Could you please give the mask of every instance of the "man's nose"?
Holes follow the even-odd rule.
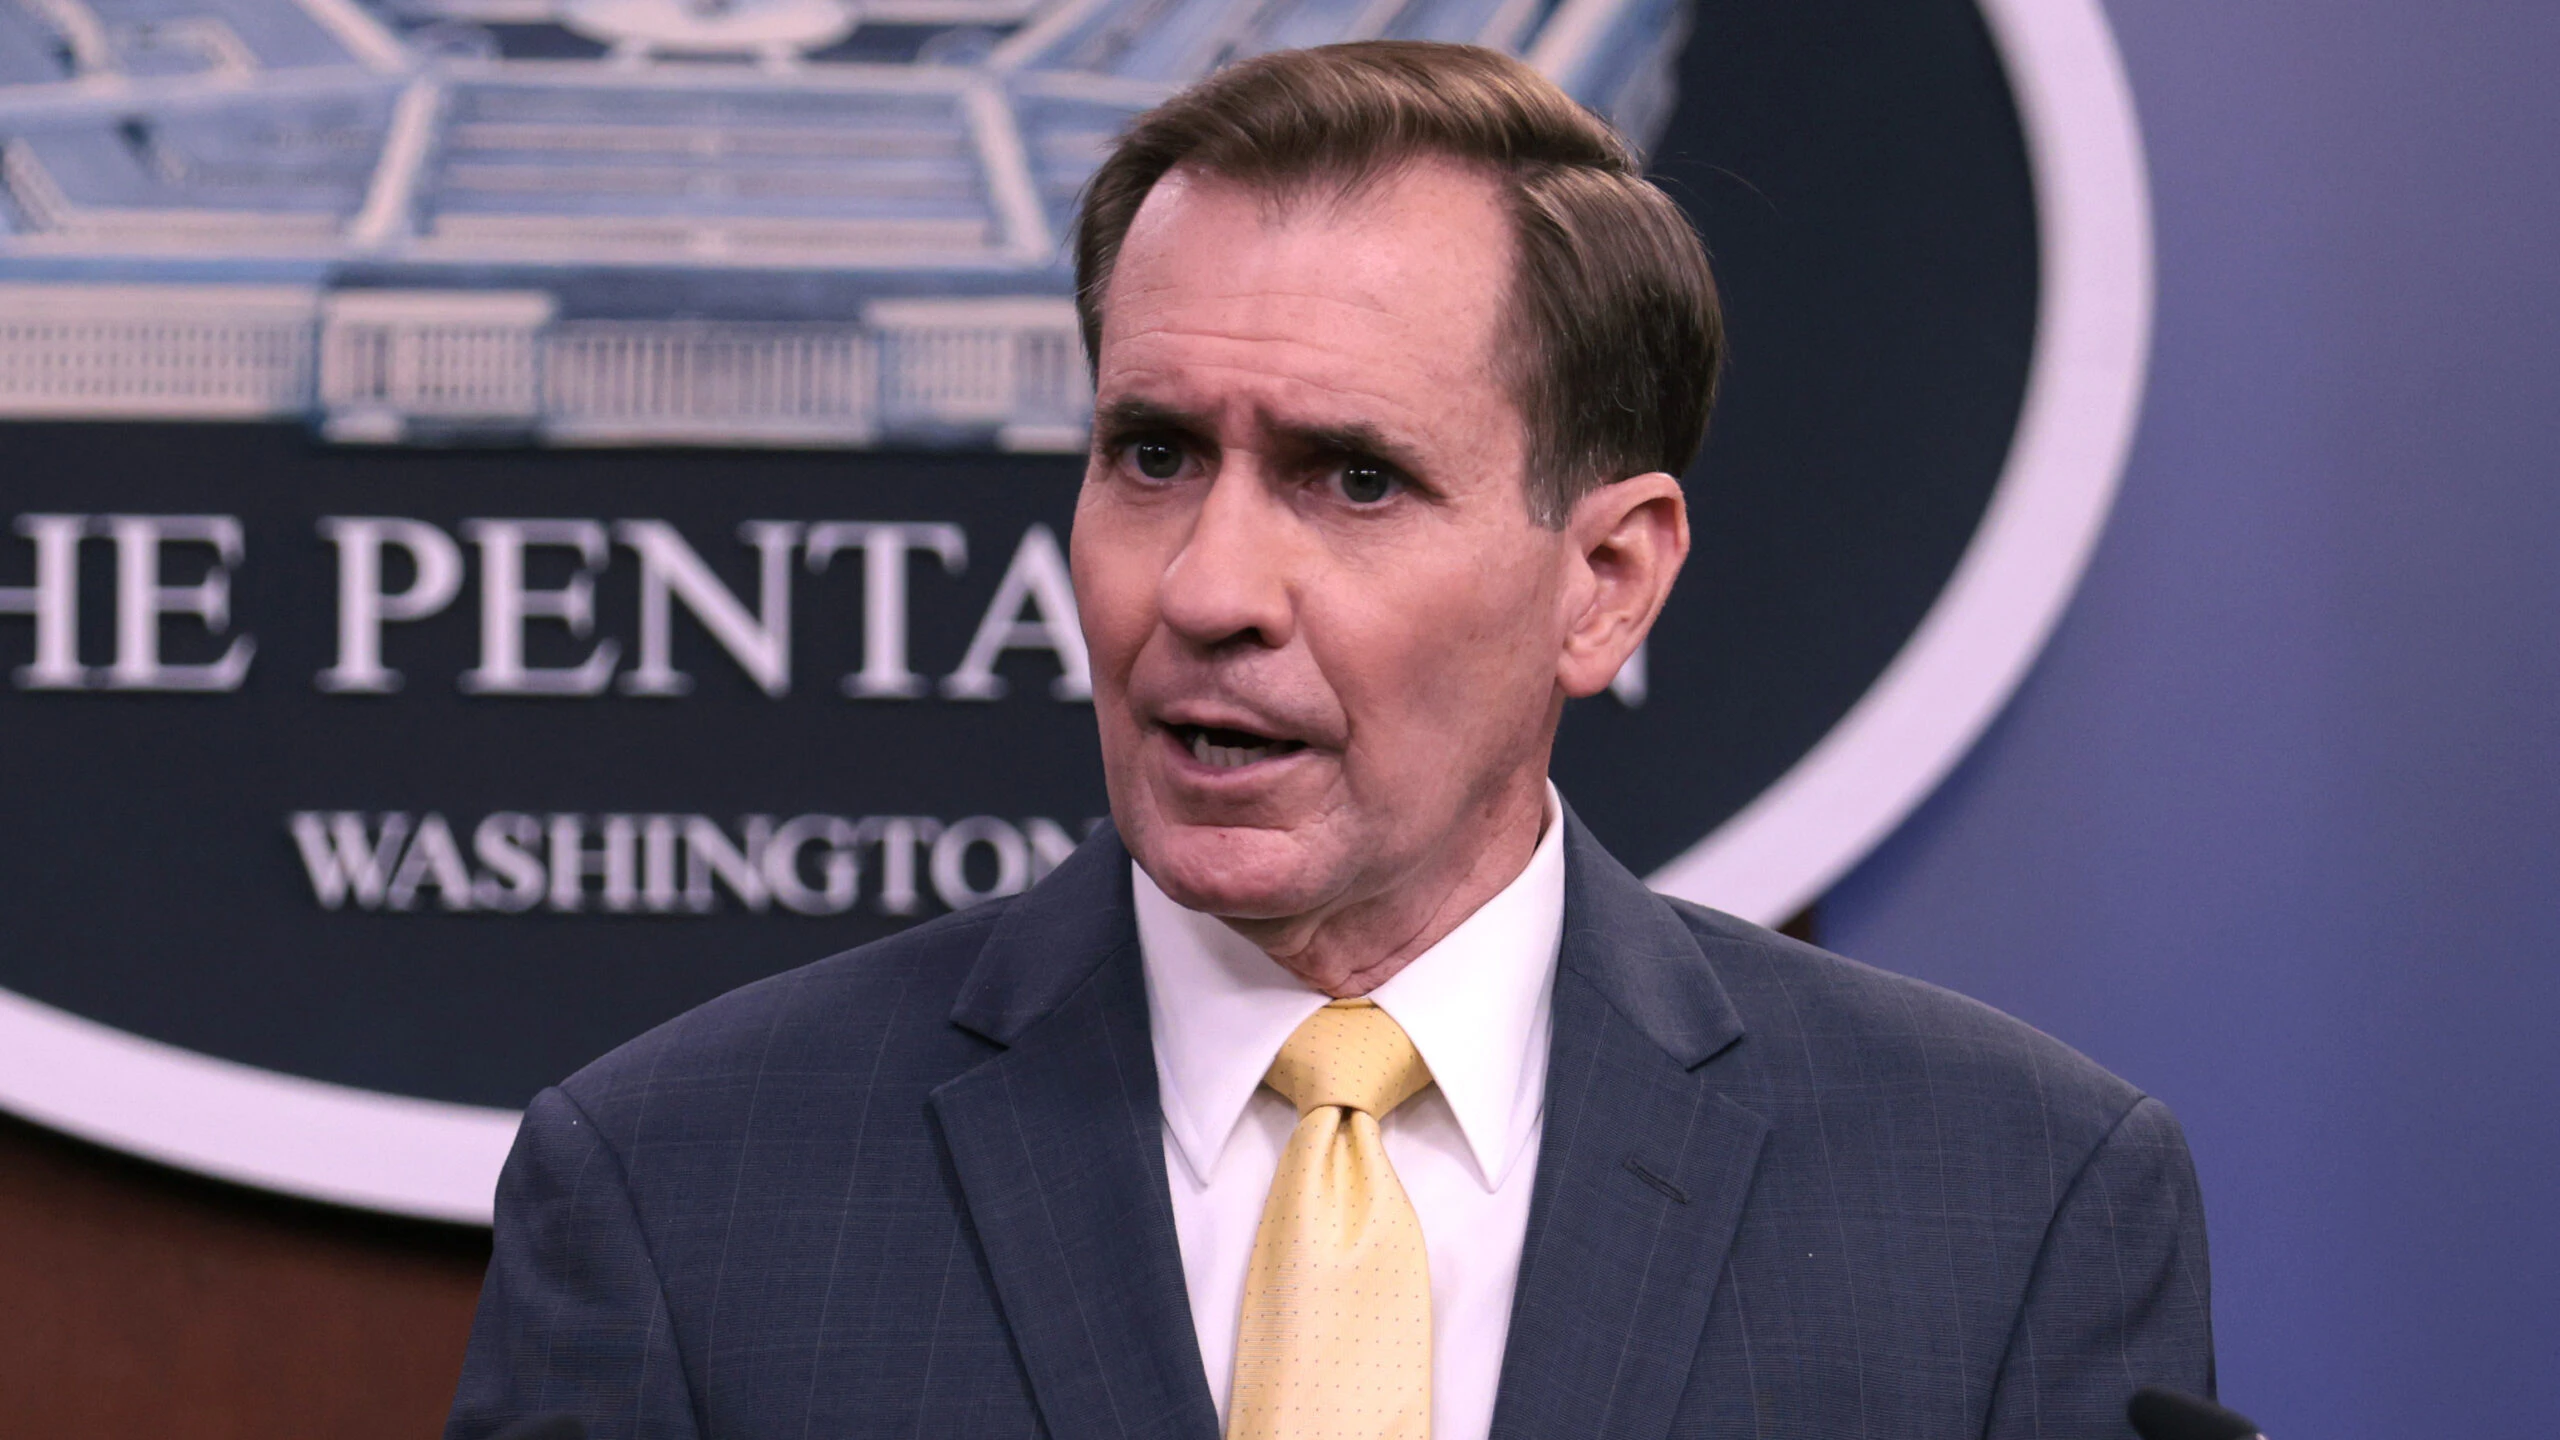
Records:
[[[1207,648],[1239,644],[1276,648],[1289,644],[1294,628],[1293,592],[1288,573],[1294,542],[1290,513],[1250,457],[1231,456],[1205,490],[1189,536],[1162,578],[1159,604],[1165,623],[1184,640]]]

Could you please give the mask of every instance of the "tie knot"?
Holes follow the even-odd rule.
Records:
[[[1431,1074],[1409,1037],[1390,1015],[1366,999],[1332,1001],[1303,1022],[1282,1047],[1266,1077],[1266,1084],[1293,1102],[1302,1117],[1314,1109],[1332,1105],[1382,1118],[1431,1083]]]

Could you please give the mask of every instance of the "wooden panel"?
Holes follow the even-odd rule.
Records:
[[[161,1169],[0,1116],[0,1436],[118,1440],[346,1440],[424,1440],[437,1435],[450,1402],[488,1249],[486,1232],[395,1220],[275,1197]]]

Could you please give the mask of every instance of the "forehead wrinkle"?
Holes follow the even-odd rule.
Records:
[[[1320,328],[1324,322],[1288,312],[1274,300],[1300,306],[1346,310],[1373,323],[1381,321],[1408,337],[1424,327],[1425,317],[1411,315],[1383,302],[1285,289],[1233,293],[1138,308],[1141,313],[1124,326],[1106,326],[1104,346],[1159,336],[1191,337],[1240,344],[1278,344],[1301,348],[1323,348],[1325,341],[1305,338],[1311,323]],[[1459,312],[1479,343],[1473,346],[1474,369],[1487,369],[1496,327],[1475,313]],[[1446,357],[1451,347],[1416,343],[1417,353]],[[1186,322],[1183,310],[1211,310],[1207,319]]]
[[[1299,172],[1256,175],[1233,174],[1187,160],[1174,166],[1158,179],[1157,189],[1171,196],[1180,191],[1239,194],[1251,199],[1263,229],[1274,231],[1305,225],[1360,229],[1375,222],[1354,208],[1358,202],[1393,192],[1399,182],[1454,179],[1483,198],[1505,222],[1496,231],[1502,238],[1502,264],[1509,265],[1517,241],[1508,223],[1507,174],[1505,166],[1439,150],[1423,149],[1404,154],[1386,153]]]
[[[1156,267],[1124,261],[1113,275],[1113,294],[1104,310],[1104,343],[1171,329],[1161,317],[1167,312],[1209,309],[1221,325],[1201,332],[1243,341],[1288,341],[1311,322],[1307,316],[1287,314],[1290,305],[1344,311],[1370,322],[1382,321],[1408,334],[1451,319],[1473,344],[1455,347],[1429,342],[1419,348],[1431,355],[1467,352],[1477,372],[1493,371],[1512,270],[1507,237],[1487,279],[1495,303],[1466,305],[1416,313],[1408,308],[1414,281],[1449,269],[1448,257],[1420,266],[1399,266],[1384,285],[1364,285],[1352,294],[1341,293],[1347,276],[1336,261],[1342,247],[1328,247],[1323,257],[1302,263],[1265,256],[1247,273],[1219,269],[1215,289],[1200,285],[1193,276],[1147,278]],[[1128,313],[1134,310],[1157,317],[1151,321]]]
[[[1106,351],[1105,384],[1130,374],[1164,373],[1178,380],[1191,374],[1230,372],[1260,383],[1301,387],[1390,408],[1412,419],[1449,409],[1445,403],[1424,410],[1383,392],[1341,380],[1340,372],[1350,368],[1356,377],[1362,361],[1358,355],[1345,355],[1337,343],[1307,338],[1298,331],[1263,334],[1167,324],[1140,329],[1117,339]],[[1440,378],[1429,387],[1432,397],[1445,402],[1447,385],[1469,381],[1489,385],[1506,404],[1511,399],[1488,355],[1479,354],[1462,363],[1430,365]],[[1445,361],[1445,347],[1415,346],[1416,353]],[[1182,354],[1180,348],[1206,342],[1208,354]],[[1122,346],[1139,350],[1134,363]]]
[[[1447,409],[1445,404],[1424,408],[1365,384],[1356,369],[1346,377],[1337,356],[1320,345],[1276,340],[1254,344],[1249,355],[1183,355],[1118,366],[1104,378],[1107,385],[1138,375],[1160,375],[1172,378],[1178,387],[1193,377],[1236,376],[1253,388],[1281,387],[1312,390],[1373,405],[1384,405],[1405,414],[1419,416]],[[1272,356],[1265,346],[1275,344],[1310,353],[1308,358],[1316,363],[1274,364]]]
[[[1214,291],[1192,297],[1192,303],[1245,304],[1276,299],[1345,307],[1404,321],[1392,304],[1363,295],[1356,299],[1324,288],[1324,281],[1339,282],[1339,276],[1326,276],[1320,280],[1287,273],[1300,267],[1266,262],[1256,266],[1254,278],[1230,272],[1220,272],[1225,281]],[[1155,298],[1170,292],[1180,296],[1187,287],[1181,280],[1159,279],[1151,282],[1142,278],[1132,282],[1128,299]]]

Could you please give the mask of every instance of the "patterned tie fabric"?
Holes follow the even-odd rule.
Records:
[[[1431,1083],[1430,1072],[1400,1025],[1368,1000],[1333,1001],[1305,1021],[1282,1048],[1264,1082],[1294,1103],[1301,1117],[1281,1157],[1258,1229],[1243,1301],[1227,1437],[1236,1440],[1428,1440],[1430,1428],[1431,1310],[1428,1265],[1419,1220],[1384,1151],[1378,1121]]]

